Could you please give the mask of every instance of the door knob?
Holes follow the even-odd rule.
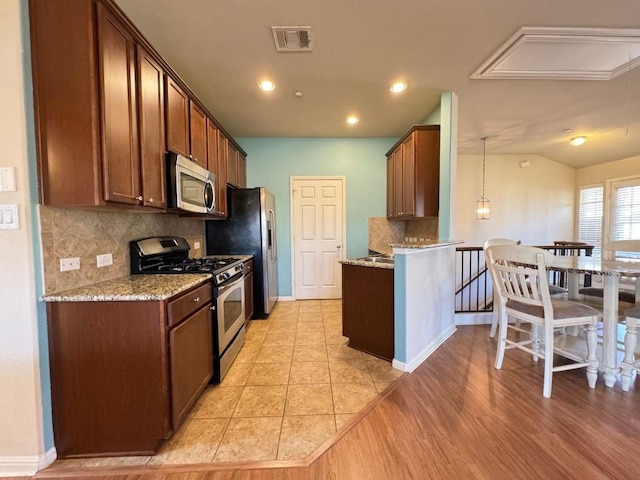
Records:
[[[337,247],[335,248],[340,249],[341,247],[341,245],[337,245]]]

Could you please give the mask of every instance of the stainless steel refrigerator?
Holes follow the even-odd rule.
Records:
[[[228,188],[227,195],[229,217],[225,221],[206,221],[206,255],[225,254],[251,254],[254,258],[254,317],[263,319],[271,312],[278,298],[277,267],[276,213],[274,196],[263,187],[245,189]]]

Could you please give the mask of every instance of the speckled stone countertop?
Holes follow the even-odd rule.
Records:
[[[44,302],[79,302],[102,301],[131,301],[164,300],[190,289],[212,278],[212,274],[142,274],[128,276],[119,278],[42,297]]]
[[[386,263],[370,261],[355,259],[348,259],[346,260],[341,260],[339,263],[350,265],[378,268],[390,269],[394,269],[394,263]]]
[[[458,244],[465,243],[461,240],[439,240],[429,240],[424,242],[404,243],[392,244],[391,247],[401,249],[424,249]]]

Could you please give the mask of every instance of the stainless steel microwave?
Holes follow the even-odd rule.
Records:
[[[188,212],[209,214],[215,212],[215,202],[214,185],[215,177],[213,173],[181,155],[169,152],[167,156],[168,168],[167,195],[170,209]]]

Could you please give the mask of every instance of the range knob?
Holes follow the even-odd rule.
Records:
[[[230,274],[227,272],[223,273],[222,272],[221,277],[225,280],[226,280],[230,278]]]

